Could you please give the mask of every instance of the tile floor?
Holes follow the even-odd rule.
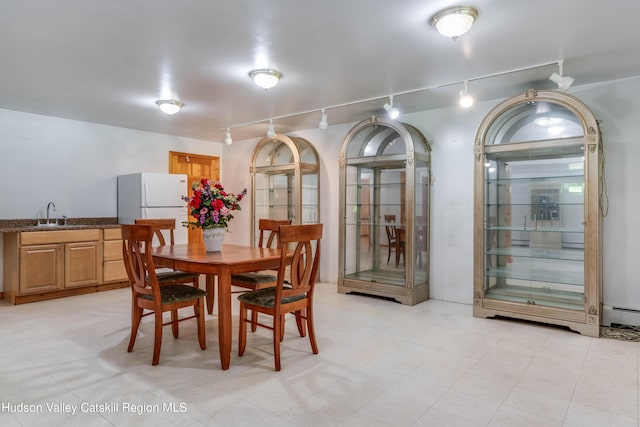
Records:
[[[229,371],[219,370],[216,315],[207,316],[208,349],[202,352],[196,343],[194,322],[183,323],[181,337],[175,341],[166,327],[160,365],[151,367],[152,322],[145,318],[133,353],[126,353],[130,321],[128,288],[119,290],[17,306],[0,305],[0,426],[15,426],[433,426],[639,426],[639,396],[638,363],[640,344],[605,338],[593,339],[562,329],[507,320],[473,318],[468,305],[431,300],[412,307],[366,296],[336,294],[335,284],[319,284],[316,303],[319,355],[311,354],[308,339],[296,336],[295,322],[287,321],[287,333],[282,349],[283,371],[274,372],[270,335],[266,329],[249,335],[247,352],[240,358],[233,352]],[[234,351],[237,347],[237,302],[234,306]]]

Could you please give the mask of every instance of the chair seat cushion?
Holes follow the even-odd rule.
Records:
[[[276,287],[269,287],[253,291],[248,292],[241,294],[238,298],[238,300],[245,303],[265,307],[274,307],[275,301],[275,295]],[[291,303],[306,298],[305,294],[282,298],[282,304]]]
[[[241,274],[235,274],[231,276],[231,284],[237,284],[237,283],[253,287],[255,288],[265,284],[271,283],[275,283],[277,279],[275,275],[260,273],[245,273]]]
[[[164,285],[159,288],[161,293],[162,303],[172,303],[188,301],[206,296],[206,291],[188,285],[176,284],[171,285]],[[140,298],[152,301],[154,296],[145,294],[140,294]]]
[[[156,276],[158,280],[162,285],[162,283],[178,281],[193,279],[194,280],[199,276],[198,274],[185,272],[181,271],[174,271],[170,271],[156,272]]]

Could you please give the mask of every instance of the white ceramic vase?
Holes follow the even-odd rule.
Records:
[[[221,252],[226,232],[226,229],[223,227],[213,227],[211,228],[203,229],[203,239],[205,246],[207,252]]]

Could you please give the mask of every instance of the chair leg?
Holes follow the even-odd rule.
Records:
[[[316,340],[315,336],[315,332],[313,318],[313,311],[312,306],[308,306],[306,310],[307,320],[307,324],[312,351],[314,354],[318,354],[318,349]]]
[[[204,350],[206,349],[206,334],[204,314],[204,298],[200,298],[194,306],[194,310],[197,321],[197,327],[198,339],[201,349]]]
[[[240,323],[239,327],[238,350],[238,356],[243,356],[246,346],[246,339],[247,329],[246,324],[247,310],[244,303],[240,302]]]
[[[387,265],[388,264],[389,264],[391,252],[391,244],[389,244],[388,251]]]
[[[256,311],[252,311],[251,324],[251,330],[252,332],[256,332],[257,328],[258,316],[258,312]]]
[[[275,371],[281,371],[280,354],[280,342],[282,338],[282,317],[283,316],[279,315],[274,316],[273,335],[273,339],[274,343],[273,345],[274,351]]]
[[[178,338],[179,336],[179,328],[178,315],[177,310],[171,310],[171,327],[174,338]]]
[[[160,352],[162,340],[163,318],[161,310],[154,313],[155,321],[154,346],[154,350],[153,354],[152,365],[156,366],[159,362]]]
[[[296,318],[296,321],[299,333],[301,337],[305,337],[306,335],[305,318],[304,320],[302,311],[296,311],[294,314]]]
[[[132,308],[132,315],[131,334],[129,343],[127,352],[132,352],[133,350],[138,331],[142,316],[143,309],[136,306],[134,301],[134,305]]]

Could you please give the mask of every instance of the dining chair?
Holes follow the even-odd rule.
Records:
[[[135,224],[140,225],[148,225],[152,227],[155,238],[154,241],[157,240],[159,246],[166,246],[166,240],[163,231],[167,231],[169,236],[169,242],[172,247],[175,243],[174,232],[177,221],[173,218],[165,219],[135,219]],[[193,273],[170,269],[162,268],[156,270],[157,279],[161,285],[170,284],[186,284],[191,283],[197,288],[199,288],[200,282],[200,275]]]
[[[204,299],[206,295],[206,291],[184,284],[170,284],[160,285],[157,279],[152,255],[150,250],[154,233],[152,226],[148,225],[121,225],[123,244],[123,255],[132,293],[132,306],[131,335],[127,351],[132,353],[142,317],[154,314],[154,347],[152,365],[156,366],[159,362],[163,326],[171,325],[174,338],[178,338],[179,334],[178,322],[195,318],[197,322],[197,335],[201,350],[206,350],[206,344],[204,315]],[[178,309],[193,306],[195,315],[179,319]],[[170,322],[164,322],[163,312],[171,312],[171,318]]]
[[[396,236],[394,223],[395,223],[396,216],[392,214],[384,215],[385,225],[385,230],[388,242],[388,253],[387,264],[389,264],[390,257],[392,251],[395,251],[396,245]]]
[[[275,286],[277,278],[274,272],[263,271],[265,272],[253,272],[231,275],[231,286],[241,287],[251,290],[255,290]],[[258,242],[258,247],[263,248],[275,248],[279,247],[279,229],[281,225],[291,225],[291,219],[284,220],[264,219],[259,219],[258,227],[260,232]],[[252,332],[256,331],[257,312],[253,312],[252,315],[254,322],[252,325]]]
[[[240,357],[244,354],[247,338],[247,323],[273,330],[273,339],[275,366],[275,371],[280,371],[281,367],[280,356],[280,344],[284,336],[284,318],[286,313],[293,313],[296,318],[300,336],[305,337],[307,330],[313,354],[319,353],[315,337],[313,315],[313,297],[320,256],[320,239],[322,238],[323,224],[307,224],[305,225],[284,225],[280,227],[280,245],[281,253],[276,286],[247,292],[239,296],[240,306],[240,320],[238,354]],[[272,316],[273,322],[269,325],[247,317],[248,310]],[[290,280],[285,280],[285,273],[289,265]]]

